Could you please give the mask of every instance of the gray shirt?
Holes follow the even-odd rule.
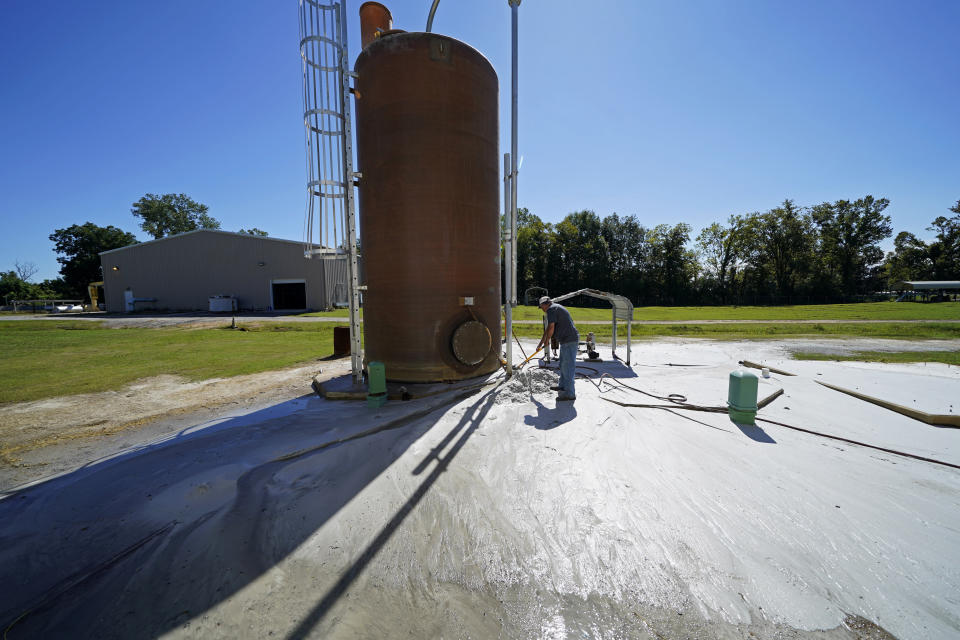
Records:
[[[573,342],[579,342],[579,335],[570,315],[566,308],[556,303],[552,303],[550,307],[546,310],[546,315],[548,323],[555,323],[554,332],[553,334],[561,345]]]

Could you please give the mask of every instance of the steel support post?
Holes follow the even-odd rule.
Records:
[[[517,304],[517,277],[516,270],[517,262],[516,239],[517,218],[518,164],[519,160],[518,149],[518,9],[522,0],[508,0],[511,10],[512,50],[511,131],[511,209],[509,219],[512,240],[510,257],[512,277],[508,285],[510,288],[509,305],[514,308]]]
[[[516,289],[517,277],[516,270],[517,266],[516,239],[517,210],[518,134],[518,10],[521,0],[507,0],[511,10],[512,83],[511,100],[511,151],[505,164],[505,176],[509,174],[509,207],[505,212],[505,224],[510,243],[504,247],[504,256],[507,266],[505,273],[505,326],[507,350],[507,374],[512,374],[512,309],[517,303],[517,294]]]
[[[504,322],[506,371],[508,376],[512,375],[513,371],[512,352],[512,308],[510,304],[510,296],[511,280],[513,272],[512,249],[512,241],[511,228],[509,223],[511,208],[511,183],[510,174],[511,164],[510,160],[511,156],[508,152],[504,157],[504,214],[501,226],[501,234],[503,246],[503,259],[502,266],[504,293]]]
[[[612,357],[616,359],[617,337],[617,320],[616,307],[614,307],[612,315]]]

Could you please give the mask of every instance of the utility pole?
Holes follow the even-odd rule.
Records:
[[[518,9],[522,0],[507,0],[511,8],[512,54],[511,125],[511,151],[505,164],[505,180],[509,174],[509,197],[509,207],[505,207],[505,232],[504,255],[506,262],[504,284],[506,288],[505,299],[505,332],[507,364],[507,374],[512,375],[512,341],[513,333],[512,310],[517,304],[516,282],[517,253],[516,242],[518,158]]]
[[[503,269],[504,293],[505,343],[506,370],[507,376],[511,376],[513,372],[512,359],[512,309],[510,303],[510,296],[513,267],[512,260],[512,241],[510,221],[512,209],[510,202],[511,192],[511,154],[507,152],[504,156],[504,199],[503,218],[501,231],[504,249],[503,253],[504,257]]]

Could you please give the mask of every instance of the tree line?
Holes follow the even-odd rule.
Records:
[[[725,223],[712,223],[693,238],[691,226],[685,222],[644,227],[636,216],[609,215],[603,218],[588,210],[571,213],[558,223],[546,223],[527,209],[518,210],[517,280],[520,297],[528,288],[543,287],[555,296],[588,286],[628,296],[637,305],[771,304],[824,303],[856,300],[879,291],[893,291],[902,280],[960,280],[960,200],[948,210],[954,215],[936,217],[926,229],[936,234],[928,244],[909,231],[900,231],[894,239],[894,251],[884,254],[879,244],[893,234],[890,216],[883,214],[890,200],[865,196],[856,200],[839,200],[802,208],[789,199],[769,211],[731,215]],[[88,283],[102,279],[99,253],[138,242],[134,235],[119,228],[86,223],[55,230],[51,235],[60,265],[60,278],[39,283],[29,282],[38,269],[31,263],[16,262],[12,271],[0,272],[0,294],[4,299],[85,298]],[[131,213],[154,239],[202,228],[220,229],[220,222],[208,214],[208,207],[182,194],[146,194],[131,206]],[[266,232],[253,228],[239,232],[265,236]]]
[[[17,261],[12,271],[0,272],[0,295],[6,303],[11,300],[54,299],[86,299],[88,283],[103,280],[99,253],[137,243],[135,235],[112,225],[100,226],[90,221],[55,230],[48,238],[53,242],[59,265],[60,278],[35,283],[29,281],[39,268],[33,263]],[[208,214],[209,208],[184,194],[169,194],[159,195],[147,193],[131,206],[131,214],[140,220],[139,225],[141,229],[155,239],[199,229],[220,229],[222,223]],[[266,237],[269,233],[252,227],[238,232]]]
[[[890,217],[884,213],[890,200],[868,196],[853,200],[839,200],[802,208],[789,199],[769,211],[731,215],[725,223],[712,223],[693,238],[691,226],[684,222],[646,227],[634,216],[609,215],[603,218],[588,210],[572,213],[556,224],[546,223],[525,208],[518,211],[517,252],[518,295],[522,298],[528,288],[541,287],[556,295],[587,287],[623,294],[639,305],[770,304],[826,303],[861,300],[876,292],[896,290],[902,280],[960,280],[960,200],[949,210],[956,215],[936,217],[929,228],[937,237],[927,244],[906,230],[896,235],[894,250],[885,255],[879,244],[894,233]]]

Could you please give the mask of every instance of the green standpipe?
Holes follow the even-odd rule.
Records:
[[[385,367],[383,363],[379,362],[370,362],[367,367],[368,373],[368,385],[367,406],[373,408],[382,407],[388,400],[385,377]]]
[[[757,400],[758,388],[758,378],[753,374],[743,370],[737,370],[730,373],[729,379],[728,402],[728,413],[732,421],[739,424],[754,425],[756,414],[758,410]]]

